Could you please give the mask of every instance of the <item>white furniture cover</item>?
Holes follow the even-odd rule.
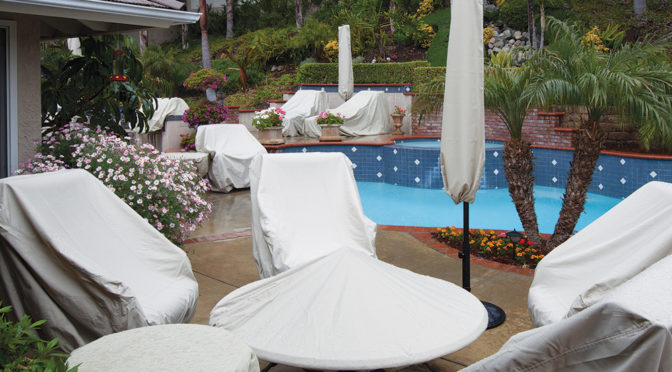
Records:
[[[259,363],[252,350],[233,334],[224,329],[194,324],[174,324],[143,327],[105,336],[73,351],[68,359],[70,367],[80,364],[78,371],[83,372],[105,371],[110,372],[145,371],[175,371],[204,372],[219,371],[242,372],[259,372]]]
[[[487,327],[487,313],[481,302],[468,292],[449,282],[411,272],[383,262],[359,250],[341,249],[311,262],[284,272],[276,276],[251,283],[236,290],[225,297],[211,311],[210,324],[232,331],[251,347],[259,358],[281,364],[316,370],[369,370],[398,367],[425,362],[453,352],[475,341]]]
[[[244,188],[250,186],[249,167],[252,160],[257,154],[264,154],[268,152],[247,129],[243,124],[212,124],[208,125],[199,125],[195,139],[196,151],[209,153],[212,159],[210,165],[208,176],[211,183],[211,191],[228,192],[234,188]]]
[[[603,371],[618,372],[641,371],[672,371],[672,292],[669,287],[672,282],[672,257],[668,256],[605,295],[599,302],[577,314],[557,322],[515,335],[494,355],[467,368],[462,371]]]
[[[190,262],[183,250],[173,244],[93,176],[84,170],[74,169],[50,173],[9,177],[0,181],[0,298],[4,304],[12,304],[19,318],[27,313],[34,319],[47,319],[41,329],[42,335],[48,339],[57,337],[64,350],[68,351],[110,333],[148,325],[187,322],[193,316],[198,296],[198,286],[192,272]]]
[[[268,154],[257,157],[253,162],[250,173],[251,188],[253,254],[261,277],[265,278],[304,264],[339,249],[354,249],[375,257],[375,246],[376,224],[364,215],[350,160],[344,154],[340,153],[306,153]]]
[[[354,76],[352,63],[350,25],[343,25],[338,27],[338,94],[346,101],[354,94]]]
[[[282,132],[284,136],[297,136],[302,135],[303,131],[304,122],[307,117],[315,116],[321,112],[326,111],[328,107],[328,101],[326,91],[308,90],[304,89],[298,91],[280,108],[286,112],[282,124],[283,128]]]
[[[542,260],[535,270],[535,276],[528,295],[528,309],[533,325],[540,326],[556,322],[596,303],[608,292],[666,256],[672,254],[672,184],[660,182],[651,182],[643,186],[588,226],[556,248]]]
[[[154,114],[147,122],[148,128],[146,132],[152,132],[160,130],[163,128],[166,117],[173,115],[177,115],[182,116],[185,111],[189,109],[189,107],[183,99],[178,97],[171,98],[157,98]]]
[[[380,91],[360,91],[346,102],[336,108],[327,110],[332,113],[340,113],[345,116],[344,123],[340,129],[342,134],[350,136],[378,135],[391,133],[394,129],[391,117],[391,111],[385,93]],[[317,123],[317,116],[307,118],[304,123],[304,131],[303,135],[311,137],[319,137],[322,131]]]

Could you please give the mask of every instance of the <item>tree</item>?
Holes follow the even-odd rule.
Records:
[[[302,12],[301,0],[295,0],[295,8],[296,20],[296,24],[297,28],[301,28],[304,22]]]
[[[576,134],[573,156],[560,214],[553,234],[547,245],[547,249],[552,249],[570,237],[583,210],[587,193],[597,161],[604,144],[605,133],[600,124],[601,116],[610,111],[615,111],[623,121],[638,127],[641,142],[646,148],[655,139],[672,147],[672,71],[666,51],[670,44],[642,42],[625,45],[618,49],[606,52],[582,41],[581,35],[575,27],[549,17],[548,22],[554,36],[553,42],[541,52],[537,53],[532,61],[538,73],[529,91],[534,102],[546,106],[552,104],[583,106],[586,112]]]
[[[639,17],[640,16],[647,10],[646,0],[634,0],[633,2],[633,6],[635,15]]]
[[[233,4],[234,0],[226,0],[226,37],[227,41],[233,37]]]
[[[125,128],[120,124],[124,121],[132,128],[145,129],[149,118],[153,115],[155,98],[152,91],[143,80],[143,66],[137,57],[137,47],[134,43],[134,39],[108,35],[100,37],[86,37],[81,39],[82,56],[72,56],[64,47],[57,45],[47,46],[43,49],[41,103],[43,125],[53,130],[63,127],[74,119],[94,127],[109,128],[109,131],[126,136]]]
[[[515,206],[527,237],[543,250],[545,242],[539,235],[533,190],[534,186],[534,178],[533,174],[534,166],[533,155],[530,143],[522,139],[523,125],[532,101],[527,91],[533,76],[532,71],[526,64],[521,67],[512,67],[513,56],[507,52],[500,52],[491,58],[484,75],[484,92],[485,106],[497,115],[505,123],[511,138],[504,144],[503,164],[510,194]]]
[[[211,57],[207,30],[208,26],[207,12],[208,12],[206,0],[199,0],[199,12],[201,12],[200,23],[201,36],[202,50],[202,62],[203,68],[211,68]],[[213,101],[217,98],[213,89],[206,89],[206,96],[209,101]]]

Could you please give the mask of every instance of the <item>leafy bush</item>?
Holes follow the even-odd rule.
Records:
[[[432,25],[436,33],[428,50],[427,51],[426,58],[429,62],[431,66],[445,66],[447,58],[447,51],[450,27],[450,8],[445,8],[435,12],[424,18],[424,21]]]
[[[182,121],[189,123],[189,126],[193,128],[198,125],[202,124],[221,123],[225,121],[228,111],[228,107],[217,102],[211,102],[206,99],[203,99],[198,102],[190,106],[183,114]]]
[[[182,91],[182,86],[179,82],[184,81],[188,76],[190,72],[198,69],[198,66],[177,54],[177,49],[164,44],[164,46],[149,46],[143,53],[141,58],[144,68],[145,80],[156,96],[171,97],[178,96]]]
[[[392,63],[360,64],[353,64],[354,81],[357,83],[372,83],[391,84],[410,83],[409,79],[412,75],[415,68],[429,65],[424,61],[414,61],[416,62]],[[329,84],[338,82],[338,65],[335,63],[319,63],[317,64],[305,64],[297,69],[297,82],[301,84]]]
[[[527,0],[507,0],[500,8],[500,17],[505,24],[510,27],[517,30],[527,30],[528,26],[528,21]]]
[[[58,340],[54,338],[50,341],[43,340],[34,334],[46,320],[40,320],[33,323],[29,315],[24,315],[20,321],[16,322],[6,319],[6,315],[12,310],[11,306],[0,307],[0,367],[5,371],[50,371],[54,372],[69,371],[77,371],[77,367],[70,369],[66,360],[69,355],[58,352]]]
[[[296,74],[288,73],[282,75],[276,79],[269,79],[268,85],[261,85],[246,92],[241,92],[227,96],[224,100],[224,104],[231,106],[238,106],[242,108],[252,108],[266,106],[268,99],[282,99],[282,91],[292,90],[294,85],[295,75]]]
[[[274,127],[281,126],[284,118],[285,112],[280,108],[273,108],[274,107],[255,113],[251,124],[260,130],[265,129],[270,127]]]
[[[203,91],[210,89],[218,89],[222,87],[226,80],[226,76],[215,69],[208,68],[204,68],[192,73],[184,80],[183,87],[190,89],[195,89]]]
[[[114,135],[107,135],[101,130],[93,130],[80,124],[67,125],[42,141],[38,148],[39,153],[16,173],[20,174],[41,173],[67,168],[81,168],[90,172],[153,226],[176,244],[182,244],[188,232],[195,230],[198,224],[205,220],[211,211],[211,205],[202,198],[209,187],[208,182],[198,177],[195,166],[191,163],[167,159],[150,145],[143,145],[139,148]]]
[[[428,82],[437,77],[445,77],[446,69],[445,67],[419,67],[413,70],[413,74],[412,81],[414,88]]]
[[[180,140],[180,146],[183,152],[194,151],[196,150],[195,143],[195,139],[196,133],[194,132],[192,133],[188,133],[180,134],[181,139]]]

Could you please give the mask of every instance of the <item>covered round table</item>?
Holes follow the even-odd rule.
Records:
[[[73,351],[68,360],[70,366],[80,365],[78,370],[82,372],[93,371],[191,371],[212,371],[259,372],[258,361],[252,350],[233,334],[220,328],[191,324],[173,324],[137,328],[105,336]]]

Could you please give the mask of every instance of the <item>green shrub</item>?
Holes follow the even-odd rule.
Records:
[[[519,30],[527,30],[528,26],[528,21],[527,0],[507,0],[500,8],[500,16],[502,21],[509,27]]]
[[[5,315],[12,310],[11,306],[0,307],[0,367],[4,371],[50,371],[54,372],[69,371],[76,371],[77,367],[69,369],[67,362],[68,354],[58,353],[58,340],[54,338],[50,341],[43,340],[33,333],[46,321],[42,320],[33,323],[29,315],[24,315],[20,321],[16,322],[6,319]]]
[[[431,66],[445,66],[447,58],[447,51],[450,27],[450,8],[444,8],[433,13],[423,19],[426,22],[434,28],[436,34],[426,54],[426,58]]]
[[[418,67],[425,67],[429,65],[426,61],[413,61],[415,62],[393,63],[353,64],[354,81],[357,83],[371,83],[390,84],[411,83],[410,79],[413,74],[413,70]],[[338,63],[317,63],[315,64],[305,64],[300,67],[297,72],[297,82],[301,84],[323,84],[338,83]]]
[[[190,72],[199,69],[200,66],[190,62],[178,54],[176,49],[168,45],[162,46],[149,46],[143,53],[140,59],[144,67],[144,78],[157,96],[169,97],[173,97],[177,96],[184,91],[180,83],[186,79]]]
[[[413,70],[413,80],[412,82],[414,87],[417,87],[421,85],[430,81],[436,77],[441,76],[445,76],[446,71],[446,67],[419,67]]]

